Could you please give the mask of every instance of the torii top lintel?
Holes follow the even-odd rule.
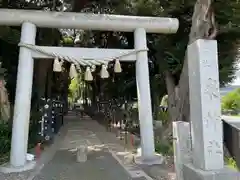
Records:
[[[18,26],[27,21],[33,23],[38,27],[53,28],[73,28],[87,30],[106,30],[113,31],[132,32],[138,28],[145,28],[146,32],[153,33],[175,33],[178,29],[179,23],[178,19],[174,18],[152,17],[126,16],[119,15],[99,14],[83,13],[61,12],[40,11],[32,10],[26,10],[4,9],[0,9],[0,25]]]

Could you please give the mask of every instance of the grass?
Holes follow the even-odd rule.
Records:
[[[239,171],[239,167],[238,169],[236,161],[232,158],[225,158],[225,161],[228,167],[232,169],[237,170]]]

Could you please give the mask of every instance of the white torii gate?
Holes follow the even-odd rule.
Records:
[[[173,18],[149,17],[123,16],[118,15],[96,14],[90,14],[63,12],[52,12],[40,11],[24,10],[0,9],[0,25],[18,26],[22,26],[21,37],[21,43],[35,45],[36,31],[36,27],[55,28],[71,28],[87,30],[106,30],[113,31],[134,32],[134,41],[136,53],[119,58],[122,61],[136,61],[136,76],[138,96],[139,112],[141,140],[142,154],[142,160],[151,161],[155,159],[155,153],[153,129],[151,101],[149,79],[149,72],[147,51],[136,51],[147,49],[146,32],[153,33],[174,33],[177,31],[179,24],[178,20]],[[32,50],[21,45],[20,49],[15,102],[14,109],[13,125],[11,151],[10,162],[9,166],[20,171],[29,168],[27,164],[26,158],[28,139],[31,101],[33,74],[34,62],[33,58],[53,58]],[[65,56],[70,56],[76,59],[82,58],[85,59],[93,59],[101,57],[112,57],[119,53],[131,51],[133,50],[109,49],[85,48],[53,47],[41,46],[42,49],[48,52],[54,52],[59,53]]]

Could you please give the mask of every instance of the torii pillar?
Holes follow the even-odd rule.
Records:
[[[137,88],[138,102],[139,118],[140,124],[141,144],[141,153],[142,161],[151,161],[155,159],[155,147],[154,143],[153,122],[152,112],[151,97],[150,92],[149,71],[148,60],[147,49],[146,32],[144,28],[139,28],[135,30],[134,35],[134,44],[136,50],[140,50],[136,54],[137,58],[136,63],[136,78]],[[146,51],[140,51],[143,50],[146,49]]]
[[[14,110],[13,124],[12,137],[10,163],[13,166],[20,166],[26,163],[26,155],[27,151],[28,143],[28,139],[29,125],[31,106],[31,101],[32,91],[33,74],[34,66],[34,60],[31,54],[31,50],[27,49],[28,48],[21,47],[19,53],[19,60],[17,76],[17,80]],[[21,36],[21,42],[31,44],[35,44],[36,32],[36,27],[34,24],[27,22],[22,23]],[[25,156],[21,156],[24,154]]]

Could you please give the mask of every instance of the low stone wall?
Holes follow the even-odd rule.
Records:
[[[237,166],[240,168],[240,134],[240,127],[238,128],[237,124],[240,126],[240,121],[238,124],[237,122],[235,123],[233,123],[223,120],[223,126],[224,138],[224,142],[229,151],[231,155],[232,156],[233,156],[237,163]]]

